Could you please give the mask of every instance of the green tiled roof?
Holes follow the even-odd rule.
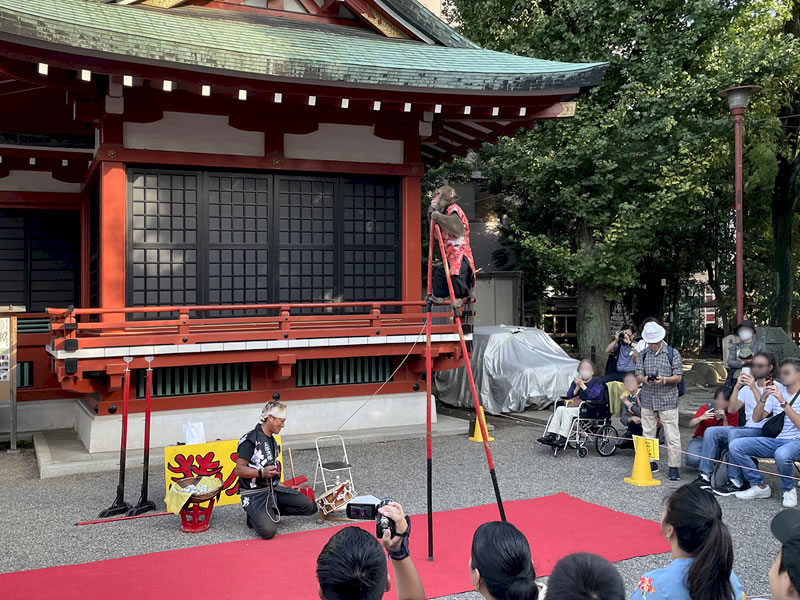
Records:
[[[183,7],[166,10],[136,6],[106,4],[93,0],[0,0],[0,39],[50,47],[75,54],[88,53],[118,60],[155,63],[192,70],[211,70],[262,79],[278,78],[358,85],[396,86],[420,89],[491,91],[532,91],[559,88],[583,88],[598,85],[608,63],[575,64],[540,60],[481,49],[473,46],[456,47],[388,38],[364,29],[197,7]],[[413,4],[410,0],[392,0],[394,8]],[[455,44],[464,39],[457,35],[449,41]],[[423,11],[418,11],[417,19],[425,18]]]

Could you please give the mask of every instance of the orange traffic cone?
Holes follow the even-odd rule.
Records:
[[[473,435],[469,439],[470,441],[477,442],[483,442],[484,440],[481,429],[479,420],[476,415],[475,425]],[[480,407],[481,414],[481,418],[486,422],[484,408]],[[494,441],[493,437],[489,436],[487,441]],[[489,435],[488,432],[488,423],[487,426],[487,435]]]
[[[656,486],[661,484],[660,480],[655,480],[652,475],[652,471],[650,465],[647,443],[644,438],[637,438],[635,448],[635,457],[631,477],[624,478],[625,482],[633,485],[642,487],[649,486]]]

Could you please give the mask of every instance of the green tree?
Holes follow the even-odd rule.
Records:
[[[731,162],[732,129],[726,106],[713,92],[744,81],[765,85],[765,96],[754,105],[752,115],[771,114],[775,75],[790,73],[791,37],[780,31],[788,13],[782,2],[727,2],[703,0],[657,0],[639,4],[622,0],[451,0],[447,8],[468,37],[489,48],[555,60],[580,61],[609,60],[610,66],[601,86],[580,97],[574,120],[545,122],[481,152],[492,187],[519,199],[511,209],[505,233],[521,267],[545,268],[553,282],[574,287],[578,295],[578,344],[584,353],[595,347],[599,355],[610,337],[607,301],[635,288],[643,313],[660,313],[663,302],[662,278],[666,280],[668,296],[676,297],[680,284],[696,272],[710,270],[724,302],[730,279],[732,173],[726,168]]]

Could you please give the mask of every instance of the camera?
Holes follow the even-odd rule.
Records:
[[[393,520],[379,513],[378,509],[391,503],[393,499],[387,498],[381,500],[373,496],[361,496],[355,498],[349,502],[346,508],[346,515],[348,519],[359,520],[376,520],[376,535],[379,539],[383,537],[384,530],[389,529],[391,538],[396,535],[396,525]]]
[[[621,344],[625,343],[625,333],[624,331],[620,331],[618,335],[618,343]]]
[[[651,374],[647,375],[647,381],[649,382],[653,382],[657,380],[658,378],[658,374]]]

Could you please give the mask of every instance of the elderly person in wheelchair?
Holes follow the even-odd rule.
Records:
[[[586,455],[585,440],[591,434],[595,436],[598,453],[605,456],[613,454],[616,449],[616,430],[610,424],[608,394],[604,380],[595,374],[594,364],[589,359],[583,359],[578,366],[578,374],[570,386],[564,403],[557,402],[555,410],[547,425],[545,435],[537,440],[541,444],[551,446],[556,450],[566,448],[569,443],[573,444],[581,457]]]

